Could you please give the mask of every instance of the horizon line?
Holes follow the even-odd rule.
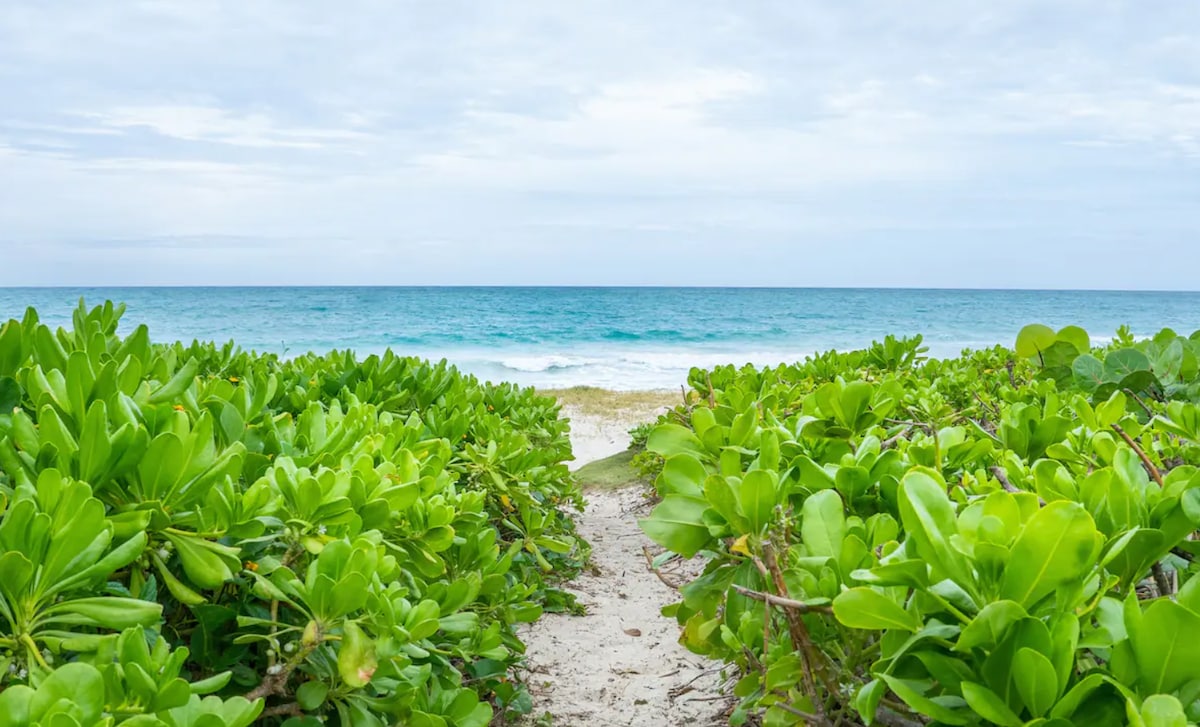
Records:
[[[262,284],[209,283],[205,284],[101,284],[69,285],[14,285],[0,284],[0,290],[90,290],[235,289],[348,289],[363,288],[386,289],[527,289],[572,290],[602,289],[693,290],[834,291],[957,292],[1027,292],[1050,293],[1200,293],[1200,288],[1189,289],[1173,288],[1079,288],[904,286],[790,286],[768,285],[690,285],[636,284],[586,284],[574,285],[552,284],[302,284]]]

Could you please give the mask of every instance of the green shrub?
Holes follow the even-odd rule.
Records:
[[[793,366],[692,371],[693,405],[679,407],[649,434],[646,448],[665,459],[655,485],[663,500],[641,526],[652,539],[677,554],[704,557],[704,573],[681,589],[681,601],[665,610],[682,625],[681,641],[687,648],[731,665],[737,675],[734,725],[758,714],[766,725],[862,723],[980,725],[1182,725],[1200,719],[1200,663],[1185,646],[1200,639],[1200,579],[1195,578],[1193,531],[1200,525],[1200,384],[1196,363],[1200,337],[1183,338],[1169,331],[1139,343],[1127,337],[1096,350],[1083,330],[1031,327],[1023,330],[1015,351],[997,348],[942,361],[921,359],[918,342],[889,341],[860,352],[823,354]]]
[[[555,401],[509,385],[485,385],[447,365],[385,354],[360,360],[347,351],[286,359],[205,343],[154,345],[143,325],[122,338],[116,331],[124,307],[108,304],[88,310],[81,301],[70,330],[51,331],[33,311],[0,327],[0,649],[0,725],[246,725],[254,722],[302,727],[333,718],[340,724],[484,727],[500,712],[527,712],[532,704],[511,671],[524,649],[513,628],[549,610],[571,610],[574,600],[555,584],[578,571],[588,552],[560,505],[582,506],[580,489],[565,467],[571,448]]]

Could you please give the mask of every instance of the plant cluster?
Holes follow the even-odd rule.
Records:
[[[1191,537],[1200,523],[1200,336],[1182,337],[1168,330],[1141,342],[1123,332],[1105,347],[1095,347],[1082,329],[1032,326],[1022,331],[1014,350],[998,347],[946,360],[925,359],[920,339],[883,341],[864,351],[820,354],[796,365],[692,370],[688,403],[667,414],[647,438],[647,449],[661,457],[655,487],[662,500],[641,524],[646,534],[673,554],[706,559],[702,575],[680,587],[681,601],[663,610],[682,625],[681,644],[725,663],[735,678],[733,723],[796,724],[1182,726],[1200,719],[1200,582],[1193,563],[1200,544]]]
[[[447,365],[386,354],[358,360],[349,351],[282,359],[212,344],[153,344],[144,325],[118,336],[122,306],[85,307],[81,301],[70,329],[50,330],[33,311],[0,327],[0,725],[230,727],[256,724],[453,727],[485,727],[498,712],[527,712],[532,705],[512,672],[524,649],[513,628],[549,610],[575,610],[574,600],[554,584],[578,571],[587,552],[564,508],[581,504],[581,492],[564,464],[572,452],[556,401],[510,385],[485,385]]]

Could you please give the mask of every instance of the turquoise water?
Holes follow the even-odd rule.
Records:
[[[627,389],[679,386],[691,366],[724,363],[770,364],[796,360],[814,351],[862,346],[887,334],[924,334],[933,355],[953,355],[965,348],[1012,342],[1021,326],[1030,322],[1083,325],[1097,338],[1109,336],[1123,323],[1144,336],[1167,325],[1187,334],[1200,327],[1200,293],[1138,292],[676,288],[543,288],[215,287],[199,288],[0,288],[0,318],[19,317],[27,306],[36,306],[46,322],[69,325],[71,310],[82,295],[90,304],[108,299],[127,302],[126,331],[136,322],[148,323],[154,340],[235,340],[245,348],[282,353],[349,348],[365,354],[390,347],[401,353],[447,359],[485,378],[543,386],[593,385]]]

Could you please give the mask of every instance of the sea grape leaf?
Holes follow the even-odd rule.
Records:
[[[1155,388],[1161,388],[1161,384],[1158,378],[1150,371],[1134,371],[1121,379],[1118,383],[1119,387],[1123,390],[1127,390],[1138,393]]]
[[[1091,346],[1090,337],[1086,330],[1080,327],[1071,325],[1060,329],[1056,335],[1057,340],[1072,344],[1081,355],[1091,350]]]
[[[1150,370],[1150,362],[1147,356],[1139,350],[1131,348],[1124,348],[1108,353],[1104,359],[1105,377],[1107,382],[1117,383],[1133,372]]]
[[[1057,336],[1054,330],[1047,326],[1040,324],[1031,324],[1024,327],[1018,334],[1015,347],[1016,354],[1023,358],[1033,358],[1038,357],[1039,353],[1049,348],[1056,340]]]
[[[1093,392],[1104,382],[1105,376],[1104,362],[1088,352],[1077,357],[1072,364],[1072,368],[1075,385],[1080,389],[1089,393]]]

